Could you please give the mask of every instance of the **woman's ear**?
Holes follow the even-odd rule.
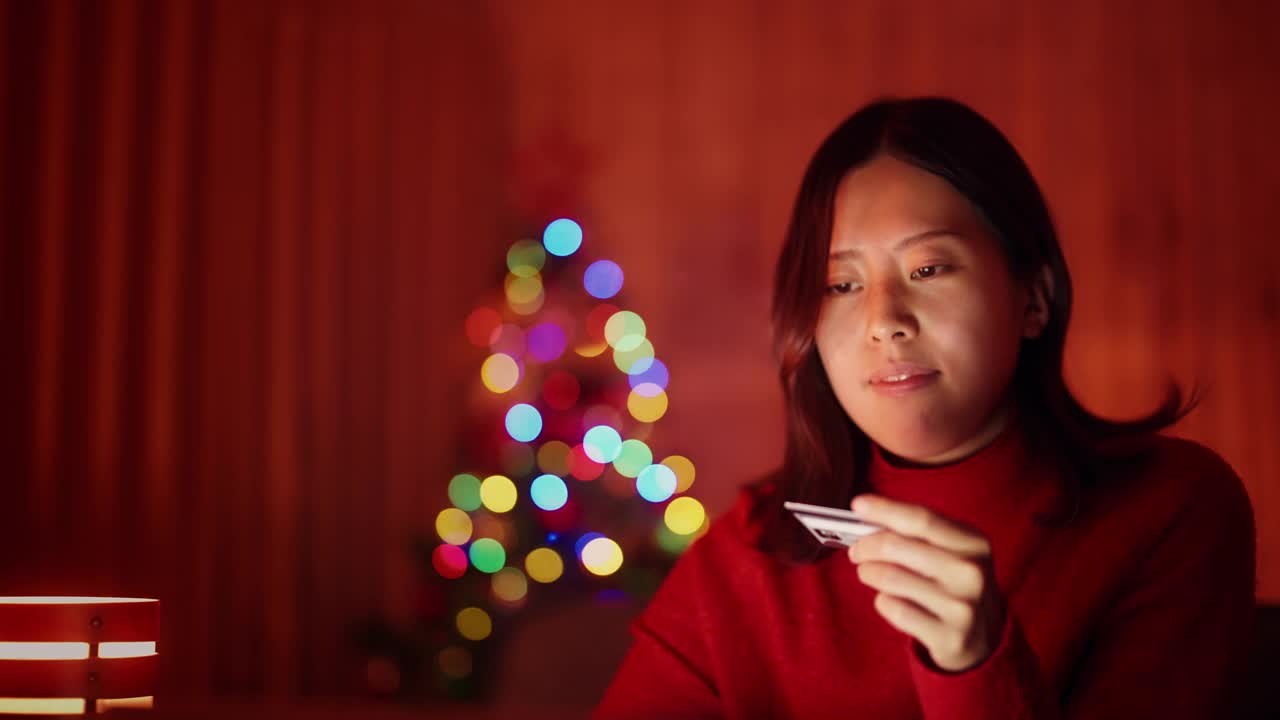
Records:
[[[1053,297],[1054,287],[1053,278],[1050,266],[1046,264],[1033,276],[1027,304],[1024,315],[1023,338],[1033,339],[1039,337],[1049,322],[1051,302]]]

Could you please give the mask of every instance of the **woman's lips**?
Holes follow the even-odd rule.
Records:
[[[870,387],[877,392],[889,396],[899,396],[913,392],[931,385],[936,382],[939,374],[936,370],[928,373],[912,375],[904,380],[894,381],[882,381],[870,383]]]

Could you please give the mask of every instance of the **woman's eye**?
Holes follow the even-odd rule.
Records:
[[[935,276],[940,271],[947,267],[943,265],[931,265],[929,266],[923,266],[912,273],[911,278],[926,278]]]
[[[826,291],[827,295],[846,294],[852,290],[852,282],[841,282],[839,283],[835,283],[827,286]]]

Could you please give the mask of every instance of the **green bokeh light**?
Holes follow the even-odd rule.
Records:
[[[457,508],[469,512],[476,510],[481,506],[480,486],[481,482],[476,476],[464,473],[455,476],[451,481],[448,488],[448,495],[450,500]]]
[[[648,466],[653,462],[652,451],[644,442],[636,439],[630,439],[623,442],[618,456],[613,463],[615,470],[621,475],[631,478],[635,478]]]

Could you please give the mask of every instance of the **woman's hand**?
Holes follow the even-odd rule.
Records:
[[[1005,620],[1006,602],[995,580],[990,543],[979,531],[918,505],[899,502],[881,495],[860,495],[852,502],[852,510],[886,529],[862,538],[848,551],[849,559],[858,566],[858,579],[879,592],[874,601],[875,610],[893,626],[917,639],[927,650],[936,665],[944,671],[959,672],[974,667],[989,657],[998,645]]]

